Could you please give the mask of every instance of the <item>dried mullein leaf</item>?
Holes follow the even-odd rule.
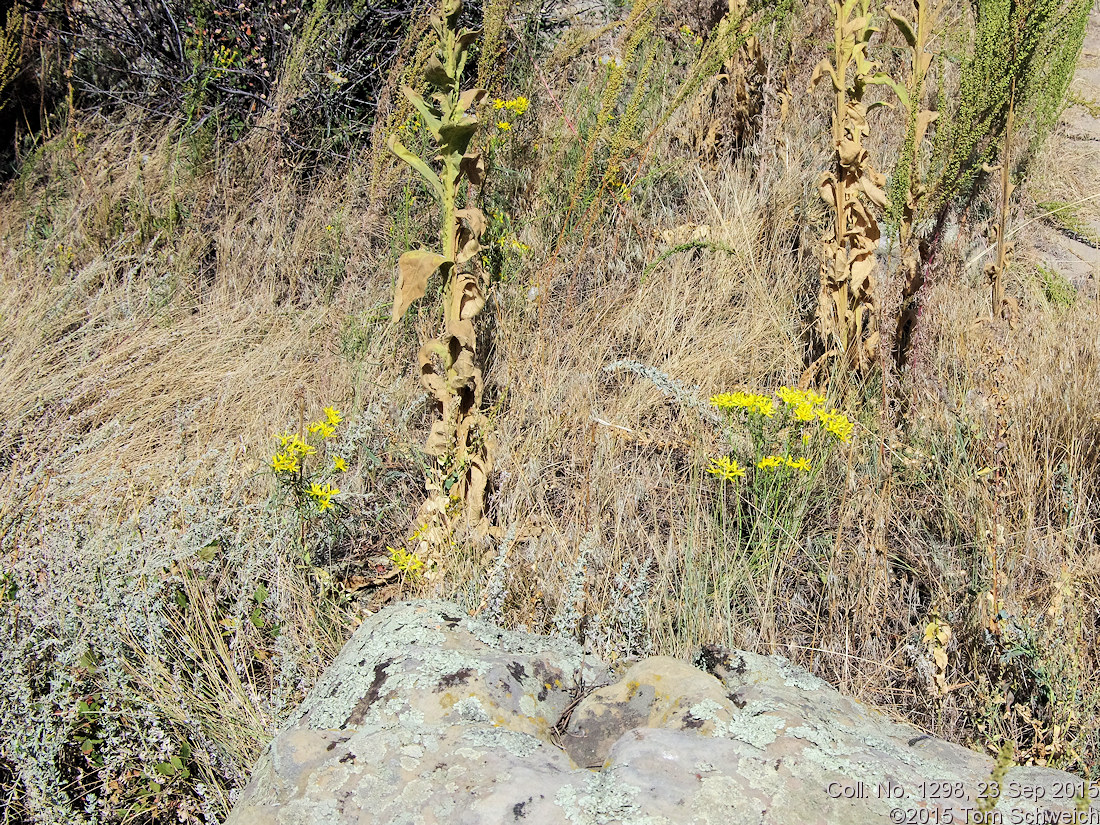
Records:
[[[476,39],[480,34],[480,30],[463,29],[456,38],[456,44],[460,50],[466,50]]]
[[[878,85],[885,85],[892,89],[905,109],[910,109],[910,99],[908,91],[903,84],[897,82],[886,73],[878,72],[867,78],[867,82]]]
[[[425,250],[408,251],[400,256],[398,263],[398,277],[396,285],[392,313],[392,322],[397,323],[412,303],[425,295],[428,281],[431,276],[447,260],[441,255]]]
[[[864,151],[861,143],[858,139],[844,138],[839,141],[836,147],[838,156],[842,165],[847,166],[855,165],[857,161],[861,159]]]
[[[435,421],[422,449],[426,454],[436,456],[442,456],[447,454],[450,450],[451,445],[446,426],[443,421]]]
[[[453,291],[454,312],[453,317],[462,320],[472,320],[483,309],[485,302],[485,297],[477,278],[472,273],[463,273],[459,276]]]
[[[837,197],[837,181],[834,175],[830,172],[825,172],[820,175],[818,183],[818,189],[819,195],[823,201],[835,209],[838,208]]]
[[[412,104],[433,136],[438,140],[439,136],[439,130],[442,124],[441,116],[442,111],[429,105],[421,95],[410,87],[404,85],[400,90]]]
[[[828,74],[831,79],[835,91],[841,91],[840,84],[835,70],[832,64],[827,58],[823,58],[814,68],[809,84],[809,88],[811,91],[825,74]]]
[[[445,404],[449,397],[449,393],[445,379],[440,375],[435,363],[437,359],[442,363],[448,358],[448,350],[445,344],[439,339],[430,339],[419,349],[418,358],[421,374],[421,385],[438,401]]]
[[[870,198],[873,203],[882,208],[888,207],[889,202],[889,198],[882,188],[881,188],[866,175],[860,179],[860,187],[865,194]]]
[[[438,88],[449,89],[453,87],[455,80],[449,73],[437,56],[433,55],[429,59],[425,65],[424,72],[424,79],[429,83]]]
[[[448,333],[454,337],[462,347],[470,347],[476,345],[476,332],[472,321],[460,319],[452,321],[448,328]]]
[[[471,235],[464,233],[460,228],[459,235],[459,239],[456,251],[456,261],[459,265],[473,259],[481,250],[483,246]]]
[[[466,152],[470,142],[478,127],[478,122],[475,116],[465,116],[453,123],[445,123],[439,127],[439,137],[441,154],[463,156]]]
[[[849,38],[855,34],[863,31],[870,23],[870,18],[866,16],[861,16],[850,20],[845,24],[842,30],[842,37]]]
[[[483,212],[476,208],[467,208],[456,211],[456,216],[459,220],[456,242],[456,262],[462,264],[476,256],[483,249],[479,241],[487,226],[487,223]]]
[[[463,112],[470,108],[479,105],[486,95],[486,90],[479,88],[471,88],[461,93],[458,100],[458,111]]]
[[[939,113],[935,111],[923,110],[917,114],[915,129],[915,140],[918,145],[923,141],[929,125],[938,119]]]
[[[473,236],[473,237],[480,238],[487,228],[487,220],[482,210],[475,207],[468,207],[462,209],[456,210],[455,216],[465,222]]]
[[[461,159],[459,167],[461,173],[475,186],[481,186],[484,181],[486,170],[486,164],[483,155],[479,152],[467,152]]]

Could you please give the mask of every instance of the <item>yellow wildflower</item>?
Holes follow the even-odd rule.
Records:
[[[339,489],[334,487],[327,483],[322,485],[314,481],[307,492],[314,499],[317,504],[319,512],[323,512],[332,507],[331,498],[335,495],[339,493]]]
[[[812,408],[823,405],[826,401],[825,397],[819,394],[809,390],[802,390],[795,387],[784,386],[779,388],[776,394],[781,400],[789,406],[797,409],[803,405],[807,405]]]
[[[326,416],[326,420],[328,424],[334,426],[338,425],[342,422],[343,418],[341,413],[332,406],[324,408],[324,412]]]
[[[501,131],[507,131],[511,129],[511,123],[507,121],[501,121],[496,124],[497,128]]]
[[[316,453],[316,448],[308,444],[295,435],[289,445],[288,452],[292,454],[296,454],[302,457]]]
[[[849,442],[855,424],[849,420],[844,414],[838,412],[834,409],[827,412],[823,410],[817,410],[816,414],[820,421],[823,429],[831,434],[841,441],[845,443]]]
[[[498,98],[494,100],[493,106],[495,110],[506,110],[514,117],[522,116],[527,110],[529,106],[529,102],[527,98],[521,96],[514,99],[506,101]]]
[[[740,391],[735,393],[724,393],[711,397],[710,401],[711,405],[723,410],[744,409],[769,417],[774,414],[774,400],[768,396],[745,393]]]
[[[299,464],[297,458],[291,455],[280,452],[274,456],[271,463],[273,469],[276,473],[281,472],[297,472],[299,469]]]
[[[814,420],[815,416],[814,407],[809,403],[802,403],[795,407],[795,419],[802,422],[809,422]]]
[[[803,457],[796,460],[789,457],[786,458],[786,466],[807,472],[811,471],[811,466],[807,459]]]
[[[710,465],[707,468],[707,472],[719,478],[724,481],[733,481],[745,475],[745,470],[739,466],[737,460],[732,460],[725,456],[711,459]]]
[[[335,470],[341,472],[346,472],[348,468],[346,461],[340,456],[335,456],[333,459],[333,465]]]
[[[417,575],[424,567],[423,561],[413,553],[409,552],[403,548],[394,548],[387,545],[387,550],[395,567],[402,572],[407,573],[413,576]]]
[[[778,455],[771,455],[765,457],[758,461],[756,466],[761,469],[770,469],[782,466],[785,464],[785,457]]]

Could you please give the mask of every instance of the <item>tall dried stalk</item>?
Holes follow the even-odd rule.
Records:
[[[997,222],[991,229],[991,239],[995,245],[996,255],[995,260],[986,265],[985,272],[991,287],[991,319],[996,320],[1018,308],[1014,299],[1005,296],[1005,274],[1014,245],[1007,240],[1006,231],[1010,199],[1016,187],[1012,182],[1010,170],[1015,113],[1015,85],[1014,83],[1010,94],[1002,157],[997,167],[985,167],[987,172],[1000,171],[1000,202]]]
[[[414,250],[401,255],[392,318],[396,324],[412,302],[424,296],[429,279],[438,271],[444,279],[442,334],[423,342],[418,356],[422,384],[432,397],[441,416],[433,425],[423,451],[437,459],[427,478],[428,497],[418,516],[430,547],[448,541],[458,528],[485,531],[484,494],[492,460],[487,418],[480,412],[484,383],[477,358],[475,320],[485,304],[485,274],[467,266],[481,250],[479,239],[487,226],[484,214],[476,207],[458,208],[459,191],[464,179],[477,186],[483,183],[485,164],[480,153],[468,149],[480,123],[472,111],[486,94],[481,88],[461,89],[460,78],[478,31],[456,28],[462,0],[444,0],[443,14],[432,19],[439,46],[425,68],[425,81],[437,90],[429,101],[409,87],[402,89],[434,139],[442,166],[439,173],[391,135],[387,146],[422,176],[441,205],[440,251]]]
[[[862,100],[866,84],[886,82],[885,75],[876,75],[866,53],[867,44],[875,29],[871,26],[870,0],[848,0],[833,3],[835,18],[833,61],[824,58],[814,70],[810,88],[828,74],[836,97],[832,121],[835,168],[819,178],[819,194],[833,211],[833,222],[822,238],[822,260],[817,319],[818,332],[826,350],[817,365],[828,358],[844,358],[849,367],[863,373],[874,361],[879,339],[874,275],[876,246],[880,236],[878,223],[867,202],[886,207],[885,178],[871,167],[862,139],[868,135],[867,110]]]
[[[905,85],[890,83],[907,115],[906,136],[892,180],[890,217],[898,232],[900,291],[896,311],[883,318],[884,326],[883,333],[891,351],[883,350],[883,370],[889,369],[885,359],[891,355],[898,366],[904,363],[913,325],[916,319],[916,296],[923,283],[922,253],[914,233],[918,212],[930,191],[927,181],[923,180],[920,173],[921,150],[929,127],[939,116],[938,112],[923,108],[922,103],[933,55],[926,46],[939,25],[940,7],[932,0],[912,0],[913,17],[909,19],[891,7],[887,7],[887,14],[902,35],[910,49],[910,73]]]

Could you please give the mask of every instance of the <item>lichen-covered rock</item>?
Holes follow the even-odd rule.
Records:
[[[712,734],[717,722],[730,722],[737,711],[719,680],[679,660],[664,656],[649,658],[631,667],[617,683],[597,689],[580,703],[571,716],[567,730],[560,744],[576,763],[583,767],[601,767],[615,743],[626,733],[639,728],[655,728],[675,730],[693,730],[702,735]]]
[[[507,631],[467,616],[453,603],[422,601],[393,606],[372,617],[356,633],[260,761],[226,825],[420,825],[424,823],[536,823],[540,825],[670,825],[674,823],[837,823],[1100,822],[1100,799],[1079,779],[1054,770],[1013,767],[995,778],[992,760],[882,717],[781,658],[712,649],[704,651],[710,674],[663,656],[636,664],[617,683],[608,668],[569,641]]]

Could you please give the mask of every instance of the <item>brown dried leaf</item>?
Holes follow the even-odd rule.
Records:
[[[461,159],[459,168],[461,173],[475,186],[480,186],[483,184],[486,171],[486,165],[483,155],[479,152],[467,152]]]
[[[477,278],[471,273],[462,273],[458,277],[453,290],[453,299],[454,303],[452,317],[461,320],[471,320],[479,314],[485,304],[485,297]]]
[[[429,278],[446,260],[442,255],[426,250],[413,250],[401,255],[398,262],[398,278],[396,284],[391,323],[397,323],[405,313],[412,302],[424,296]]]
[[[446,424],[442,421],[435,421],[432,426],[431,431],[425,442],[423,450],[427,455],[440,456],[447,454],[450,450],[451,446],[451,439],[448,434]]]
[[[829,74],[835,91],[840,91],[840,85],[834,68],[828,58],[823,58],[814,69],[810,80],[809,87],[811,91],[825,74]]]
[[[486,229],[487,224],[484,214],[480,209],[474,207],[456,210],[456,217],[460,219],[457,242],[456,263],[462,264],[476,256],[481,249],[479,239]]]
[[[923,142],[925,134],[929,125],[938,119],[939,112],[923,110],[917,115],[916,124],[915,141],[918,146]]]

